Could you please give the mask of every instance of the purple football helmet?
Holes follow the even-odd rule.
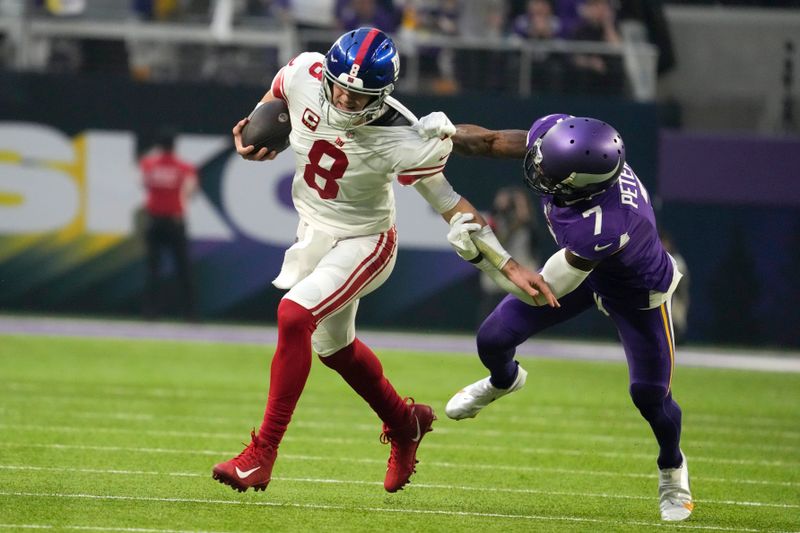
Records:
[[[365,27],[350,31],[340,36],[327,53],[324,62],[324,77],[320,97],[320,101],[327,120],[330,125],[339,129],[349,130],[368,123],[379,115],[385,98],[392,92],[399,73],[399,55],[391,38],[379,29]],[[362,111],[350,112],[336,108],[333,102],[333,83],[351,91],[373,97]]]
[[[529,131],[527,141],[527,152],[524,163],[524,178],[527,185],[540,194],[548,194],[565,201],[573,201],[590,197],[609,188],[616,182],[625,164],[625,150],[623,140],[617,131],[606,123],[593,118],[564,115],[549,115],[536,121]]]

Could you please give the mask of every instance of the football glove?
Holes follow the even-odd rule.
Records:
[[[450,137],[456,133],[456,128],[445,113],[437,111],[423,117],[412,127],[425,139]]]
[[[455,250],[458,255],[467,261],[471,261],[479,255],[479,251],[475,244],[471,238],[470,233],[481,229],[482,225],[470,221],[474,219],[473,213],[466,213],[456,212],[450,220],[450,229],[447,235],[448,240]]]

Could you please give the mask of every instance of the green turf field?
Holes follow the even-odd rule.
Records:
[[[654,438],[627,396],[627,370],[622,364],[525,359],[529,382],[523,390],[492,405],[476,419],[458,422],[446,419],[442,408],[454,390],[485,375],[476,356],[378,351],[387,373],[401,393],[433,405],[441,416],[420,447],[418,472],[406,490],[390,495],[381,488],[389,448],[379,443],[380,424],[372,412],[335,374],[316,361],[266,492],[240,494],[210,479],[211,466],[241,451],[251,428],[261,422],[270,349],[249,345],[0,336],[0,529],[25,531],[48,526],[56,530],[273,532],[280,531],[504,531],[640,531],[669,529],[723,531],[800,531],[800,375],[677,367],[673,390],[684,411],[683,447],[689,462],[697,508],[691,519],[678,525],[660,523],[657,506]]]

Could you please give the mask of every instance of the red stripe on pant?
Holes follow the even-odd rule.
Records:
[[[382,272],[390,262],[396,250],[396,230],[394,227],[382,234],[376,246],[367,258],[358,265],[345,283],[321,303],[310,310],[318,323],[353,299],[356,295]]]
[[[310,310],[313,312],[317,311],[327,305],[332,299],[336,298],[338,294],[349,286],[352,281],[361,271],[367,264],[374,260],[374,259],[378,253],[379,255],[386,233],[380,235],[378,242],[370,254],[354,269],[342,285],[339,287],[330,295]]]

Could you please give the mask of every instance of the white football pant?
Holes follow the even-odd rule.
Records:
[[[311,273],[294,285],[284,297],[289,299],[310,310],[317,321],[318,326],[312,336],[312,347],[322,357],[330,355],[353,342],[355,338],[355,319],[359,299],[380,287],[388,278],[394,267],[396,260],[397,242],[396,229],[393,227],[387,231],[379,234],[337,240],[332,248],[323,256]]]

